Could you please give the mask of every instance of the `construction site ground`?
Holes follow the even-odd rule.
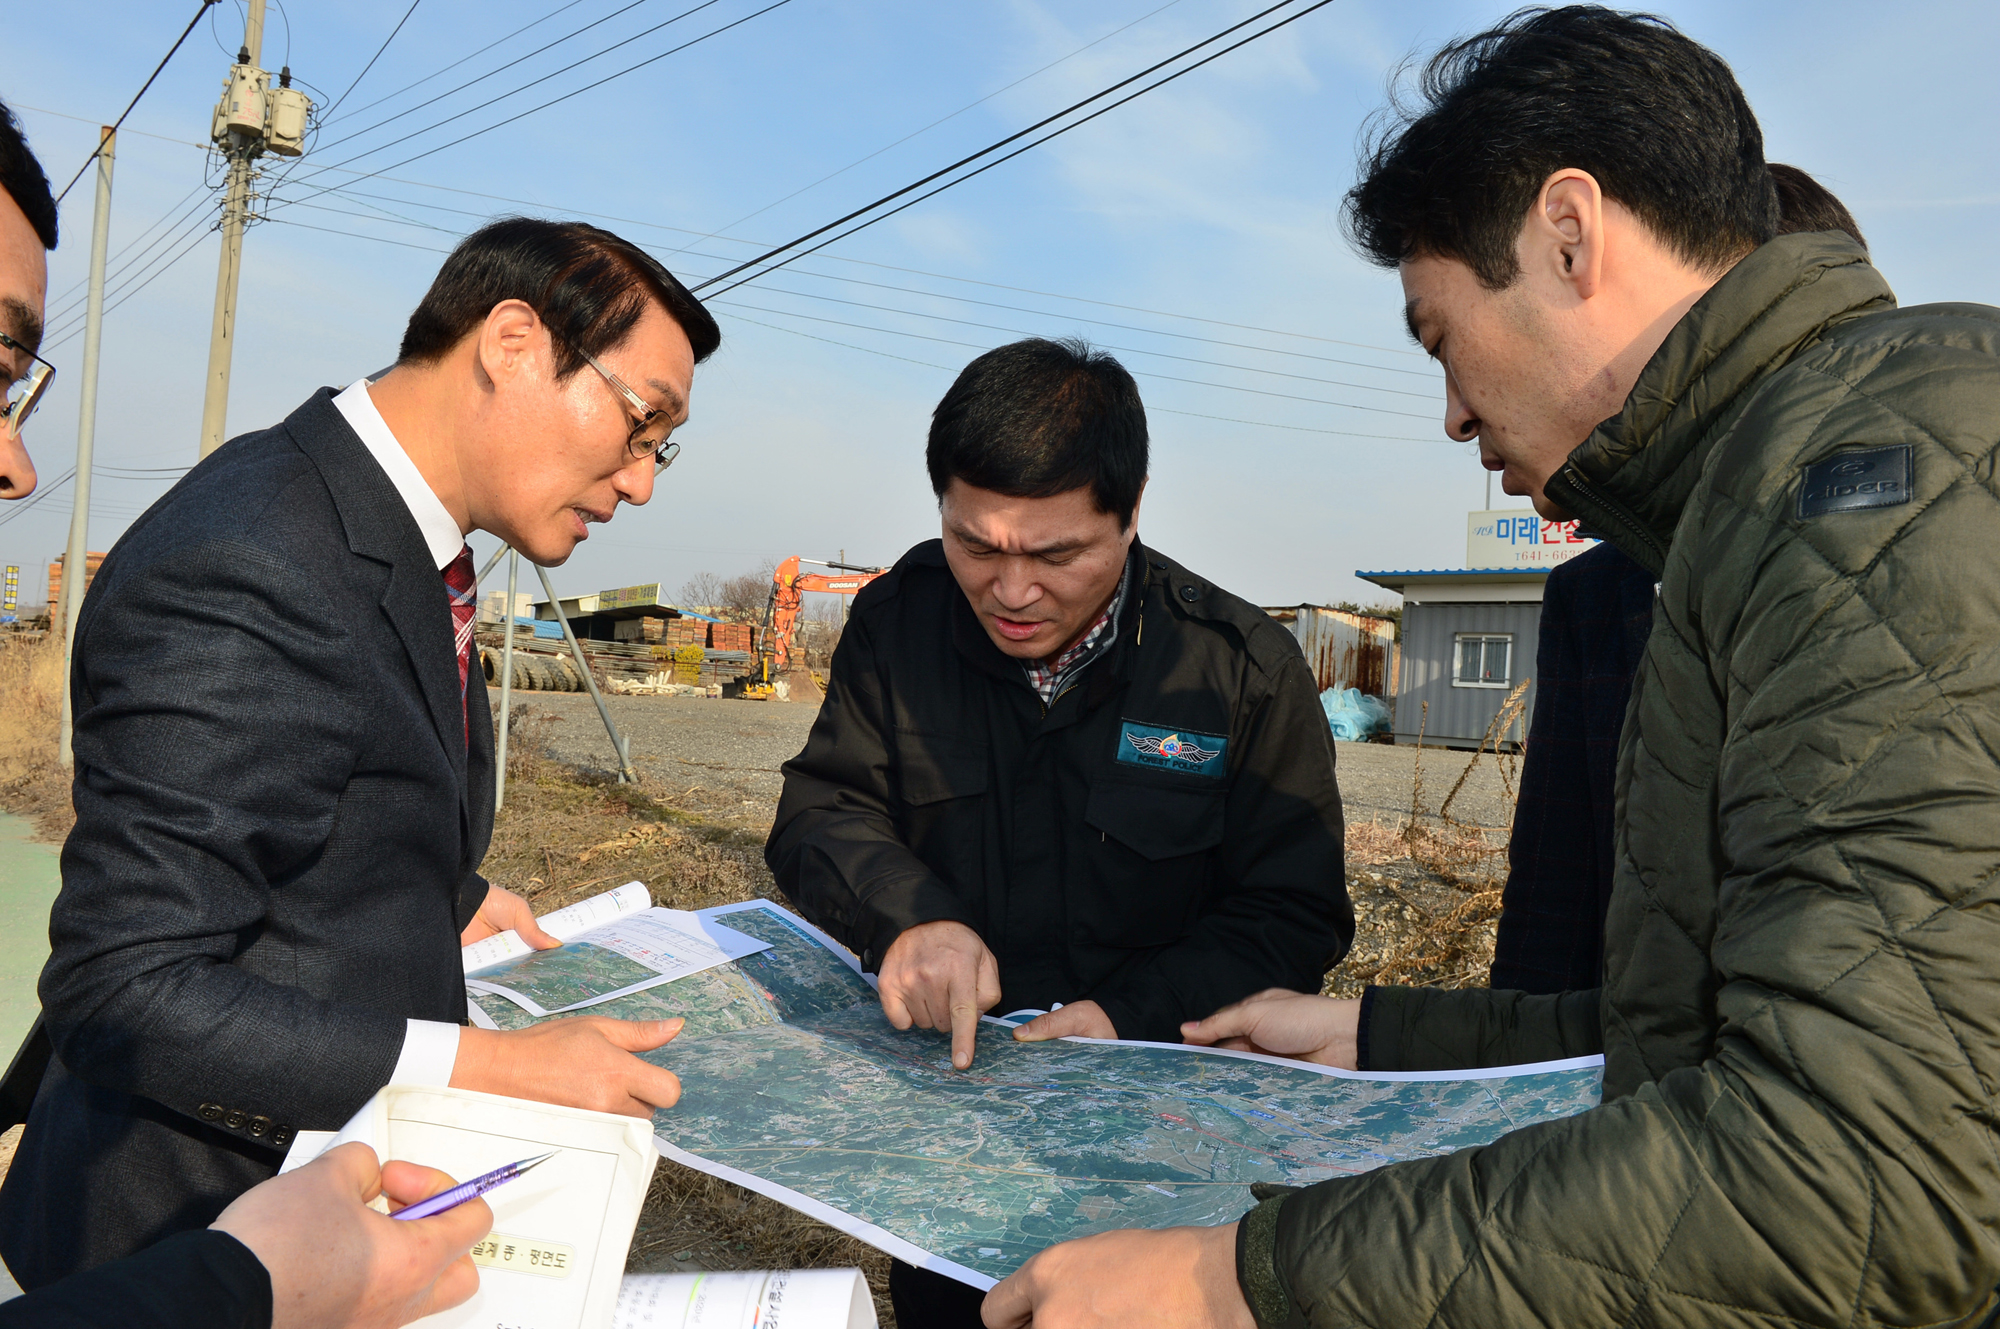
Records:
[[[815,703],[611,695],[605,699],[613,719],[629,741],[633,763],[644,778],[659,781],[663,798],[684,810],[762,832],[768,830],[781,787],[780,766],[800,750],[819,709]],[[1348,822],[1400,826],[1409,816],[1419,754],[1431,808],[1466,768],[1472,754],[1436,748],[1345,743],[1337,745],[1337,771]],[[515,706],[523,711],[522,726],[560,762],[609,775],[617,766],[605,728],[589,695],[578,693],[515,693]],[[1513,806],[1490,754],[1473,770],[1452,809],[1462,821],[1481,826],[1506,827]]]

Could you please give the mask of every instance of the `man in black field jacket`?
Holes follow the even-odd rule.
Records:
[[[649,498],[669,430],[685,418],[693,368],[720,340],[712,319],[662,266],[619,238],[580,224],[511,220],[485,228],[459,246],[412,317],[396,368],[375,382],[317,394],[278,426],[233,440],[197,466],[118,541],[91,588],[76,632],[73,675],[76,826],[66,844],[41,995],[52,1053],[0,1199],[0,1255],[30,1289],[212,1221],[238,1195],[273,1173],[297,1129],[336,1129],[386,1082],[445,1084],[645,1116],[676,1099],[676,1081],[630,1054],[662,1044],[678,1028],[582,1018],[509,1033],[466,1028],[459,944],[511,926],[540,939],[524,903],[478,875],[493,820],[492,732],[483,679],[470,654],[470,530],[489,530],[543,565],[563,562],[592,522]]]
[[[879,972],[882,1006],[893,1024],[951,1031],[955,1065],[970,1066],[980,1011],[1055,1008],[1014,1034],[1028,1040],[1074,1035],[1179,1041],[1179,1025],[1268,986],[1315,990],[1352,939],[1333,745],[1312,678],[1294,639],[1263,613],[1139,543],[1134,518],[1146,474],[1146,419],[1131,377],[1111,358],[1074,345],[1030,340],[986,353],[964,371],[935,412],[927,457],[945,528],[859,594],[833,662],[828,696],[802,753],[790,763],[766,857],[787,897]],[[978,1324],[979,1293],[899,1264],[890,1284],[904,1326]]]

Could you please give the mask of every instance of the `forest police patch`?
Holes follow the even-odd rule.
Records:
[[[1127,720],[1121,725],[1115,758],[1118,762],[1220,779],[1226,775],[1226,752],[1228,739],[1224,736],[1143,724]]]
[[[1841,450],[1806,468],[1799,495],[1797,511],[1800,519],[1840,512],[1899,505],[1910,501],[1913,464],[1911,444]]]

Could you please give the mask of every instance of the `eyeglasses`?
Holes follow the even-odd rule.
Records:
[[[663,413],[648,403],[614,374],[603,366],[591,355],[578,349],[577,354],[603,378],[639,414],[639,420],[631,429],[627,444],[629,455],[636,461],[650,455],[654,458],[656,475],[668,468],[680,453],[681,444],[663,436],[656,444],[642,437],[655,418]]]
[[[55,367],[8,334],[0,333],[0,348],[26,354],[34,365],[19,382],[8,389],[5,411],[0,420],[10,432],[18,436],[50,386],[55,374]]]

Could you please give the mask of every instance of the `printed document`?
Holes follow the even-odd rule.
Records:
[[[466,974],[468,992],[502,997],[540,1019],[584,1009],[679,979],[768,948],[770,944],[686,911],[651,908],[620,915],[575,934],[560,947],[515,955]]]
[[[613,1329],[877,1329],[878,1321],[869,1288],[858,1268],[745,1272],[625,1275],[613,1320]]]
[[[632,881],[614,889],[540,917],[536,921],[543,930],[560,941],[569,941],[582,932],[627,914],[651,908],[651,895],[644,883]],[[462,948],[462,966],[468,974],[509,959],[536,953],[515,931],[511,929]]]
[[[611,1329],[625,1262],[657,1157],[646,1122],[640,1119],[447,1088],[389,1086],[378,1092],[334,1138],[299,1139],[286,1160],[285,1171],[307,1163],[325,1148],[357,1140],[369,1144],[383,1161],[402,1160],[440,1169],[460,1182],[554,1150],[548,1161],[483,1196],[493,1213],[492,1231],[470,1251],[480,1277],[479,1291],[464,1305],[414,1322],[429,1329]]]

